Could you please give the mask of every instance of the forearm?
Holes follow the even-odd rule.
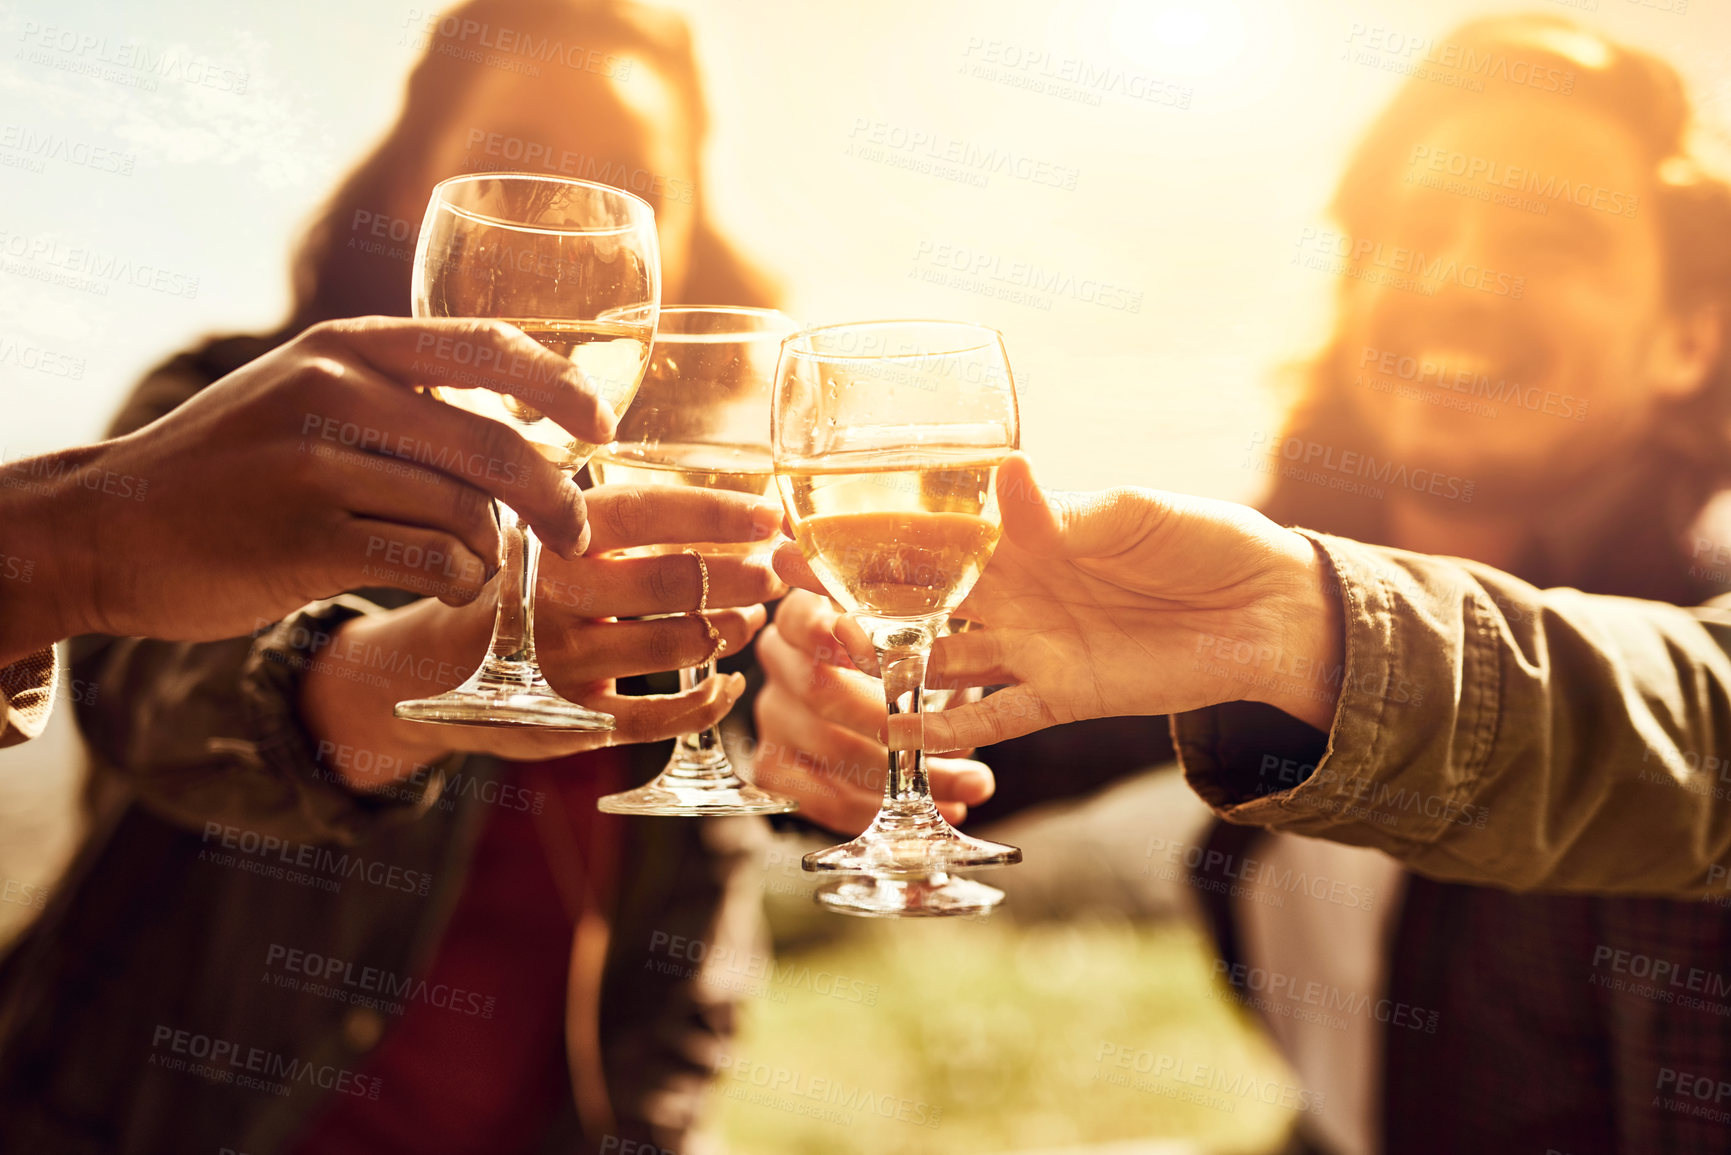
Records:
[[[90,630],[92,621],[90,556],[99,541],[90,496],[78,482],[100,456],[100,446],[84,446],[10,463],[0,469],[0,667],[66,638]]]
[[[1731,815],[1718,774],[1731,755],[1731,629],[1675,607],[1534,588],[1485,567],[1318,537],[1339,578],[1345,645],[1341,664],[1316,671],[1316,691],[1338,696],[1326,741],[1241,712],[1198,711],[1173,720],[1181,757],[1197,791],[1228,818],[1385,850],[1423,874],[1518,888],[1693,895],[1722,887],[1731,853]]]

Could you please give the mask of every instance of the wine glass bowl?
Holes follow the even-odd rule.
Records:
[[[978,913],[1002,899],[1001,891],[951,875],[953,871],[1018,862],[1019,849],[963,835],[944,821],[931,797],[922,753],[925,666],[933,643],[987,564],[1001,532],[994,477],[1001,462],[1019,446],[1019,415],[1002,335],[980,325],[931,321],[882,321],[808,329],[784,341],[778,368],[772,432],[777,485],[798,546],[831,596],[860,620],[876,650],[888,708],[889,769],[881,811],[860,838],[805,856],[805,869],[865,876],[821,887],[818,899],[831,909],[870,916],[928,916]]]
[[[456,177],[435,185],[419,235],[413,271],[412,310],[416,317],[490,318],[508,321],[534,340],[572,361],[587,383],[616,414],[626,411],[639,385],[653,342],[660,302],[659,250],[652,209],[638,197],[606,185],[540,175],[487,173]],[[422,722],[603,731],[614,728],[612,716],[566,700],[547,683],[537,660],[534,639],[534,592],[540,542],[507,504],[495,502],[502,540],[497,608],[488,655],[470,678],[449,693],[397,703],[394,716]],[[550,383],[527,378],[522,389],[506,395],[434,376],[428,383],[439,400],[514,427],[557,467],[575,473],[597,447],[574,436],[542,413],[541,393]]]
[[[671,485],[766,495],[773,486],[773,463],[768,437],[770,395],[781,342],[798,324],[775,310],[739,307],[691,306],[664,309],[638,400],[622,420],[614,442],[591,458],[590,469],[598,484]],[[668,764],[650,784],[598,800],[602,812],[672,816],[708,816],[785,813],[797,809],[796,801],[764,791],[742,779],[726,754],[718,724],[677,739]],[[765,542],[638,547],[621,553],[693,552],[713,557],[765,550]],[[715,672],[714,656],[697,667],[680,670],[680,688],[688,691]]]

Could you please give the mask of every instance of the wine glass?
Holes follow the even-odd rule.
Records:
[[[857,839],[804,856],[805,869],[855,875],[820,887],[819,900],[834,911],[880,917],[963,915],[988,910],[1004,897],[997,889],[951,875],[956,870],[1019,862],[1020,849],[963,835],[944,821],[931,797],[922,751],[925,667],[934,640],[988,563],[1001,531],[994,480],[999,463],[1020,444],[1017,404],[1002,335],[981,325],[933,321],[880,321],[808,329],[784,341],[776,374],[772,435],[776,480],[796,541],[816,576],[837,601],[860,620],[876,651],[888,708],[889,764],[882,807],[870,827]]]
[[[799,326],[790,317],[769,309],[696,306],[663,309],[642,387],[630,412],[621,419],[615,442],[599,450],[589,463],[597,484],[677,485],[766,495],[772,487],[773,465],[768,440],[769,402],[780,343]],[[598,808],[609,813],[691,816],[786,813],[797,809],[797,802],[762,790],[744,781],[729,762],[718,725],[677,739],[670,761],[654,781],[637,789],[600,798]],[[696,552],[707,555],[745,554],[765,548],[763,543],[638,546],[618,553],[639,555]],[[680,670],[680,689],[689,690],[716,672],[713,656],[697,667]]]
[[[654,336],[660,298],[659,249],[652,208],[633,194],[591,182],[524,174],[474,174],[445,180],[434,188],[417,244],[411,293],[414,317],[504,318],[545,347],[571,359],[617,414],[625,411],[638,387]],[[614,717],[568,701],[548,685],[537,662],[534,638],[534,590],[541,543],[508,505],[494,502],[502,538],[497,611],[488,655],[470,679],[446,694],[397,703],[394,716],[424,722],[602,731],[614,728]],[[575,473],[597,447],[578,440],[532,405],[533,397],[466,388],[439,388],[432,388],[440,400],[513,426],[559,468]]]

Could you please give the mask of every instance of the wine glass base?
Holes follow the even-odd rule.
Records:
[[[820,905],[836,913],[874,918],[947,917],[985,914],[995,907],[1005,898],[1004,891],[981,883],[937,873],[921,879],[902,880],[870,877],[840,878],[826,883],[817,890],[815,898]]]
[[[605,796],[598,800],[597,808],[604,813],[680,817],[695,817],[791,813],[799,808],[797,801],[772,794],[735,778],[736,785],[702,786],[666,782],[663,778],[631,791]]]
[[[914,881],[955,870],[1014,864],[1023,860],[1020,848],[963,835],[937,817],[935,809],[931,812],[937,824],[922,823],[899,829],[878,822],[854,840],[804,855],[803,866],[807,871],[861,874],[890,880]]]
[[[466,683],[454,690],[433,697],[397,702],[392,713],[397,718],[421,722],[472,726],[527,727],[585,732],[605,732],[615,729],[614,716],[589,709],[560,696],[533,666],[490,659]]]

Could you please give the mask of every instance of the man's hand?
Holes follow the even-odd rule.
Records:
[[[398,720],[390,712],[395,701],[447,691],[478,666],[487,649],[496,600],[489,595],[457,609],[427,599],[398,610],[351,620],[308,662],[300,713],[310,733],[335,748],[367,752],[336,768],[357,788],[375,787],[456,750],[534,761],[607,746],[658,740],[705,728],[727,714],[745,688],[740,674],[709,678],[687,693],[623,697],[614,688],[617,678],[694,666],[711,655],[712,641],[698,610],[703,581],[697,560],[680,552],[654,557],[611,557],[609,551],[659,544],[764,542],[759,554],[705,554],[709,581],[705,615],[730,655],[742,651],[768,618],[762,603],[786,592],[767,560],[767,545],[781,517],[779,504],[742,494],[694,489],[601,486],[587,493],[593,538],[588,554],[569,560],[543,554],[537,585],[536,630],[539,661],[551,685],[568,699],[616,716],[614,732],[587,733],[520,728],[434,726]],[[681,615],[647,620],[612,620],[660,614]]]
[[[959,613],[977,628],[939,640],[928,670],[928,686],[1007,686],[982,700],[926,717],[925,746],[936,751],[988,745],[1060,723],[1095,717],[1176,713],[1234,700],[1266,701],[1321,729],[1329,728],[1337,704],[1343,646],[1341,612],[1323,561],[1306,539],[1239,505],[1138,489],[1049,497],[1039,489],[1026,459],[1016,454],[1001,467],[997,482],[1005,532],[991,562]],[[790,584],[819,588],[795,549],[783,545],[775,563]]]
[[[783,600],[772,623],[757,641],[757,656],[767,679],[754,704],[758,738],[754,781],[763,788],[799,799],[801,816],[848,835],[860,833],[876,814],[882,801],[889,752],[879,736],[887,716],[882,682],[858,671],[834,633],[842,614],[827,599],[798,590]],[[969,805],[985,802],[995,790],[991,771],[981,763],[961,758],[928,758],[928,778],[941,812],[953,823],[964,819]]]
[[[154,423],[122,438],[7,467],[20,483],[0,489],[9,553],[31,560],[39,604],[31,614],[0,590],[0,661],[62,636],[90,632],[201,641],[243,634],[314,599],[357,587],[397,586],[459,605],[474,598],[496,567],[499,541],[490,499],[501,498],[526,517],[552,552],[574,557],[587,542],[582,491],[516,430],[417,393],[417,385],[489,389],[527,397],[583,441],[606,442],[616,419],[575,366],[503,322],[364,318],[322,324],[217,382]],[[31,617],[34,635],[23,637],[20,618]]]

